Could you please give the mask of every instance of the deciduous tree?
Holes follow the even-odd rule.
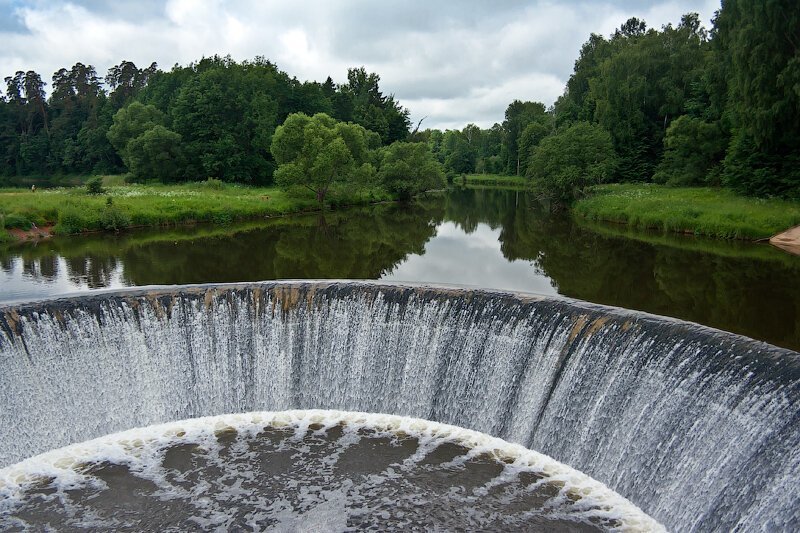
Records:
[[[599,126],[584,122],[577,122],[571,126],[544,139],[534,150],[528,165],[528,176],[534,189],[557,206],[569,204],[582,194],[586,187],[609,180],[615,171],[616,159],[610,134]]]
[[[369,154],[367,142],[367,131],[359,125],[339,122],[325,114],[316,114],[312,118],[300,112],[288,116],[284,124],[277,128],[272,138],[271,152],[279,166],[275,175],[276,182],[284,188],[301,187],[313,192],[318,202],[324,204],[326,197],[333,188],[342,184],[357,184],[367,181],[374,173],[374,167],[368,162]]]
[[[422,191],[440,188],[444,186],[444,173],[441,165],[434,157],[427,145],[423,143],[411,143],[398,141],[383,149],[382,159],[378,176],[382,185],[390,192],[405,200]]]

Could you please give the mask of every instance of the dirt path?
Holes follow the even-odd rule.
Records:
[[[800,225],[789,229],[770,238],[769,243],[791,253],[796,255],[800,255]]]

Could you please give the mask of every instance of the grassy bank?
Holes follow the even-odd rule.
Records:
[[[311,195],[291,194],[275,187],[249,187],[225,184],[200,182],[180,185],[105,185],[103,194],[88,194],[84,187],[39,190],[33,193],[25,189],[0,189],[0,222],[5,229],[29,229],[33,223],[38,227],[53,226],[53,234],[68,234],[149,226],[171,225],[197,222],[228,223],[234,221],[274,216],[319,209],[319,205]],[[390,198],[385,192],[374,190],[357,193],[331,195],[327,203],[334,205],[361,205]],[[9,240],[8,233],[0,230],[0,239]],[[106,179],[104,183],[114,183],[114,178]]]
[[[473,185],[492,185],[515,186],[525,186],[527,182],[526,178],[522,176],[512,176],[492,174],[469,174],[455,178],[455,182],[459,183]]]
[[[591,220],[624,223],[636,228],[695,234],[720,238],[754,240],[767,237],[800,223],[800,203],[771,199],[766,200],[739,196],[727,190],[708,188],[675,188],[649,184],[615,184],[595,187],[590,196],[579,201],[573,206],[573,215]]]
[[[581,227],[605,237],[645,243],[663,249],[679,250],[683,252],[697,252],[713,257],[738,260],[742,259],[762,261],[766,263],[779,263],[786,267],[800,271],[800,263],[795,256],[786,253],[773,246],[758,246],[747,240],[718,239],[697,235],[686,235],[675,233],[666,233],[659,231],[645,231],[622,224],[612,224],[580,218],[576,218],[576,223]]]

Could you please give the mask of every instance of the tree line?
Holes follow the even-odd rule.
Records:
[[[45,91],[46,83],[36,71],[19,72],[5,79],[5,94],[0,93],[0,176],[48,176],[62,174],[112,173],[130,171],[135,175],[169,181],[197,180],[212,177],[225,181],[258,184],[271,183],[277,165],[269,149],[273,132],[291,113],[326,114],[339,121],[357,124],[376,134],[382,146],[408,137],[409,111],[379,89],[379,76],[362,68],[349,69],[347,83],[335,85],[330,77],[323,83],[298,81],[264,58],[239,63],[228,57],[215,56],[184,66],[175,65],[170,71],[160,71],[155,63],[143,69],[126,60],[111,68],[105,78],[100,77],[93,66],[80,63],[53,74],[49,98]]]
[[[310,189],[319,197],[345,175],[362,182],[379,179],[404,196],[439,181],[442,167],[449,176],[471,173],[492,173],[527,176],[546,197],[567,204],[588,185],[600,182],[649,181],[668,184],[726,186],[748,195],[800,197],[800,5],[791,0],[724,0],[709,31],[701,25],[697,14],[685,14],[678,24],[649,30],[645,22],[632,17],[609,37],[592,34],[581,49],[563,94],[550,108],[539,102],[515,100],[507,107],[503,121],[485,129],[471,123],[461,130],[410,129],[409,111],[379,88],[380,77],[361,68],[349,69],[346,83],[298,81],[264,58],[241,62],[217,56],[162,72],[155,63],[143,69],[125,60],[100,78],[92,66],[80,64],[54,73],[49,98],[40,75],[30,70],[5,78],[6,91],[0,98],[0,176],[11,176],[130,172],[134,179],[157,179],[166,182],[213,179],[254,184],[274,183]]]
[[[584,44],[562,96],[548,109],[541,103],[515,100],[507,108],[504,121],[484,130],[471,123],[462,130],[416,132],[416,138],[427,142],[449,174],[472,173],[500,173],[527,176],[551,198],[570,201],[586,184],[603,181],[725,186],[747,195],[800,197],[800,4],[790,0],[751,1],[745,0],[724,0],[709,32],[701,25],[697,14],[685,14],[678,25],[652,29],[639,19],[631,18],[607,38],[593,33]]]

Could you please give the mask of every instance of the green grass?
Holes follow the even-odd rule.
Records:
[[[218,187],[204,182],[176,185],[114,185],[115,180],[104,179],[104,194],[91,195],[82,187],[39,190],[33,193],[26,189],[0,189],[0,217],[4,227],[11,227],[4,222],[9,219],[17,228],[33,221],[37,226],[54,225],[55,234],[70,234],[114,229],[112,222],[118,227],[121,220],[125,227],[157,226],[199,222],[223,224],[238,220],[252,219],[320,209],[318,203],[308,194],[287,192],[274,187],[250,187],[227,184]],[[355,193],[332,194],[325,201],[332,205],[359,205],[391,199],[388,194],[378,189]]]
[[[800,203],[774,199],[761,199],[739,196],[728,190],[711,188],[677,188],[648,184],[615,184],[595,187],[589,197],[579,200],[573,207],[573,215],[591,220],[624,223],[639,229],[655,229],[667,232],[689,233],[720,238],[754,240],[768,237],[800,223]]]
[[[482,185],[506,185],[525,186],[527,182],[526,178],[522,176],[514,176],[491,174],[469,174],[455,178],[455,183]]]

